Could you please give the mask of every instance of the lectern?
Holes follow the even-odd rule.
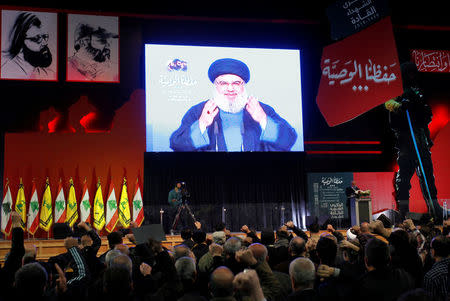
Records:
[[[370,194],[366,195],[359,195],[355,200],[354,212],[352,212],[352,217],[354,216],[355,217],[356,225],[360,225],[363,222],[369,222],[369,224],[372,220],[372,213],[371,198]]]

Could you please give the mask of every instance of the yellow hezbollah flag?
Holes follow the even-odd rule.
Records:
[[[127,184],[126,178],[124,178],[123,183],[122,190],[119,203],[119,220],[123,227],[125,228],[129,228],[131,221],[130,207],[129,205],[127,189]]]
[[[15,206],[15,210],[21,217],[21,226],[24,231],[26,228],[26,217],[27,219],[26,210],[26,203],[24,189],[24,184],[23,186],[22,178],[20,178],[19,190],[18,191]]]
[[[78,214],[76,196],[73,181],[71,177],[70,179],[70,185],[68,199],[67,209],[66,220],[65,222],[69,224],[71,228],[78,219]]]
[[[100,180],[99,178],[97,186],[97,190],[94,199],[94,226],[98,231],[102,230],[105,224],[104,201],[103,203],[103,200]]]
[[[39,227],[48,232],[51,227],[53,222],[52,207],[52,201],[50,187],[49,183],[49,179],[47,178],[46,180],[46,184],[44,192],[43,197],[40,215],[40,218]]]

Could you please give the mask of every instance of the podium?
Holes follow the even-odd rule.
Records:
[[[352,214],[352,221],[354,220],[356,223],[356,225],[360,225],[363,222],[369,222],[369,224],[372,220],[372,211],[371,198],[370,194],[368,195],[361,195],[355,198],[355,203],[354,208],[352,205],[351,209],[354,209],[354,212],[350,213]]]

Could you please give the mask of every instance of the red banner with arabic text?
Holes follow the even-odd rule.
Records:
[[[390,99],[402,94],[402,86],[399,62],[390,18],[389,16],[364,30],[345,39],[324,48],[321,63],[322,74],[316,101],[329,126],[335,126],[353,119]]]
[[[450,73],[450,51],[442,50],[419,50],[415,49],[410,51],[411,56],[411,60],[415,63],[417,67],[420,72],[431,72]]]

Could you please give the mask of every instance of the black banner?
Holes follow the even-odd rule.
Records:
[[[362,0],[346,1],[338,0],[327,8],[327,15],[330,22],[331,29],[330,30],[331,38],[335,40],[341,39],[346,37],[361,30],[378,21],[389,14],[388,0]]]

